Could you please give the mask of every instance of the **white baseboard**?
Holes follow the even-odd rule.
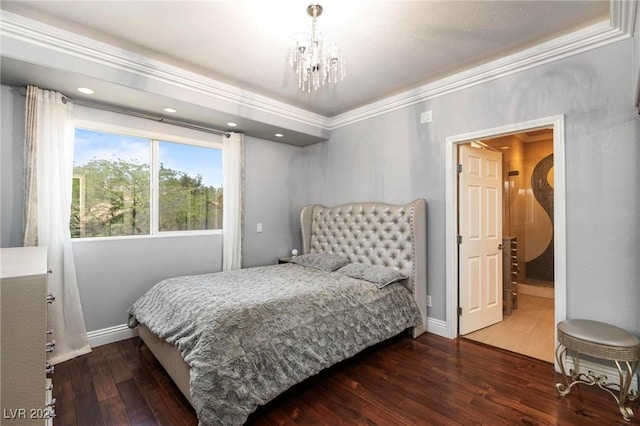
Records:
[[[427,332],[437,335],[442,337],[449,338],[447,332],[447,323],[444,321],[432,318],[427,318]]]
[[[580,371],[585,374],[589,371],[593,372],[596,377],[603,375],[607,377],[607,381],[613,383],[619,383],[619,374],[617,368],[614,366],[606,365],[591,361],[580,359]],[[568,374],[574,367],[572,358],[569,355],[564,362],[565,368],[565,372]],[[638,373],[633,377],[630,390],[640,391],[638,379]],[[556,367],[556,371],[560,374],[559,367]]]
[[[90,345],[92,348],[127,339],[138,336],[138,329],[131,329],[125,324],[121,324],[116,326],[115,326],[93,331],[87,333]]]

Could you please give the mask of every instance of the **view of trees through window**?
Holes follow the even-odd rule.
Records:
[[[136,137],[76,128],[74,150],[74,166],[72,204],[70,226],[72,238],[145,235],[166,231],[188,231],[222,229],[222,161],[220,149]],[[153,229],[152,209],[157,209],[157,229]],[[156,173],[159,179],[152,192],[152,176]],[[158,160],[155,165],[150,159],[155,149]],[[156,199],[152,199],[151,194],[158,194]]]

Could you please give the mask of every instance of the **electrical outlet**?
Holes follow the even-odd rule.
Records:
[[[264,230],[263,229],[262,223],[257,223],[257,227],[256,230],[259,234],[260,233]]]
[[[431,295],[427,295],[427,307],[431,307],[432,306],[432,302]]]

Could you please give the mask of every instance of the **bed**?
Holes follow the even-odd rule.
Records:
[[[253,411],[287,389],[326,368],[352,356],[366,348],[406,331],[416,337],[426,331],[426,201],[416,200],[403,206],[379,203],[354,203],[331,207],[308,205],[301,210],[302,254],[289,263],[207,274],[172,278],[160,282],[134,303],[129,311],[129,326],[138,328],[140,338],[151,351],[195,409],[201,425],[242,424]]]

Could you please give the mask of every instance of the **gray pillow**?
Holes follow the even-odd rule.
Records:
[[[409,278],[407,275],[394,268],[358,263],[351,263],[341,268],[337,272],[353,278],[365,280],[374,283],[378,288],[382,288],[391,283]]]
[[[307,254],[299,255],[291,258],[291,262],[301,265],[329,272],[334,271],[348,264],[350,262],[346,257],[331,253],[309,253]]]

